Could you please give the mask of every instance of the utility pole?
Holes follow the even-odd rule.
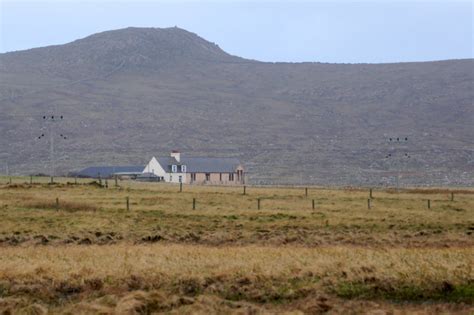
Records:
[[[388,139],[391,146],[389,153],[385,157],[391,164],[395,164],[396,172],[396,187],[398,192],[400,188],[400,178],[402,165],[404,160],[411,158],[411,156],[406,152],[402,154],[400,152],[400,148],[402,148],[406,145],[408,141],[408,137],[391,137]]]
[[[55,176],[55,149],[54,145],[56,136],[55,129],[57,124],[63,121],[64,117],[63,115],[57,115],[51,114],[53,115],[45,115],[42,117],[45,124],[47,124],[47,128],[49,132],[50,152],[50,176],[53,177]],[[60,134],[60,139],[66,140],[67,138],[64,134]],[[37,139],[40,140],[46,136],[43,132]]]

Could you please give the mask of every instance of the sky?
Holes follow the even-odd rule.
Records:
[[[66,43],[98,32],[132,26],[139,27],[178,27],[183,28],[217,44],[228,53],[246,58],[264,61],[354,63],[378,63],[473,58],[473,1],[442,0],[392,1],[376,0],[359,2],[346,0],[320,1],[266,1],[231,0],[211,1],[155,1],[149,0],[129,1],[98,0],[94,1],[60,0],[0,0],[0,52],[14,51],[43,46]]]

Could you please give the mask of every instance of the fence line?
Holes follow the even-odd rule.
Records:
[[[390,191],[397,189],[394,187],[389,187],[385,186],[381,187],[372,185],[336,185],[330,184],[326,185],[316,184],[294,184],[290,183],[286,184],[255,184],[251,183],[239,184],[216,184],[194,183],[192,184],[185,184],[184,187],[223,187],[232,188],[245,187],[250,188],[301,189],[324,190],[342,190],[363,191],[372,189],[374,191]],[[473,187],[457,186],[451,186],[447,187],[439,186],[413,185],[400,188],[400,191],[409,191],[415,189],[419,189],[428,191],[433,190],[448,190],[448,192],[453,191],[457,193],[472,193],[470,192],[465,192]],[[10,175],[4,176],[0,175],[0,185],[2,181],[1,178],[5,178],[5,183],[9,183],[10,179],[12,183],[28,183],[28,178],[37,179],[51,179],[51,176],[47,175],[40,175],[36,176],[32,175],[24,176],[19,176]],[[70,180],[77,182],[79,178],[83,181],[87,179],[101,183],[106,179],[102,177],[98,178],[59,176],[57,176],[52,178],[55,183]],[[137,182],[133,180],[121,180],[120,181],[144,184],[159,184],[173,186],[179,186],[179,183],[149,182]],[[108,178],[114,180],[117,184],[117,178],[112,177]],[[474,195],[474,190],[471,191]]]
[[[232,185],[193,185],[187,186],[191,189],[183,189],[183,185],[181,182],[175,192],[183,192],[196,194],[198,192],[192,190],[192,187],[209,187],[212,191],[212,187],[242,189],[240,195],[250,202],[252,200],[256,201],[256,209],[260,210],[265,208],[265,200],[270,199],[279,202],[290,200],[294,202],[294,198],[302,200],[307,200],[307,208],[315,210],[316,206],[315,200],[324,200],[329,199],[327,203],[331,203],[330,197],[327,196],[319,198],[317,196],[317,191],[330,191],[330,188],[323,188],[307,186],[280,187],[275,187],[293,191],[299,189],[301,194],[294,194],[278,195],[274,194],[270,197],[266,197],[262,191],[256,191],[252,192],[252,188],[265,189],[271,189],[276,188],[272,186]],[[388,196],[380,196],[372,192],[390,192],[386,190],[380,190],[358,188],[352,191],[367,193],[368,200],[359,196],[352,198],[351,201],[363,202],[363,200],[367,200],[367,209],[371,210],[372,208],[377,209],[377,205],[381,203],[377,201],[382,201]],[[414,192],[419,193],[447,195],[446,199],[441,202],[455,202],[455,195],[463,194],[457,190],[448,190],[444,191],[435,188],[430,190]],[[95,183],[106,189],[109,188],[108,179],[100,179],[78,185]],[[21,178],[23,184],[34,184],[36,180],[34,176]],[[441,201],[438,199],[425,199],[424,200],[427,209],[431,209],[433,205],[432,201]],[[74,182],[70,182],[67,177],[59,179],[64,181],[68,184],[77,184],[77,177],[72,178]],[[130,196],[126,196],[126,210],[130,211]],[[42,177],[43,181],[39,184],[49,185],[48,180],[49,177]],[[193,196],[192,209],[196,211],[196,198]],[[13,184],[12,177],[8,177],[7,187]],[[405,199],[399,198],[400,202],[413,201],[417,199]],[[206,208],[205,202],[200,202],[200,209]],[[466,190],[465,194],[474,194],[474,190]],[[59,209],[59,199],[56,197],[56,209]],[[176,187],[176,185],[161,184],[165,187]],[[121,188],[118,184],[110,185],[110,187]],[[133,188],[128,187],[127,192],[133,191]],[[318,207],[325,205],[319,201]],[[171,193],[174,191],[164,191],[162,193]],[[271,210],[275,207],[274,203],[271,208],[266,210]],[[405,193],[410,193],[410,190],[405,190]],[[60,181],[52,182],[58,184]],[[376,204],[372,200],[377,200]],[[311,195],[311,199],[307,198]],[[117,184],[117,177],[115,181]],[[128,183],[135,183],[131,181]]]

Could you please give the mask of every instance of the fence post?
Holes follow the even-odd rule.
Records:
[[[50,183],[53,184],[54,182],[54,178],[52,175],[50,178]]]
[[[373,199],[373,192],[372,188],[370,188],[369,193],[370,200],[371,199]]]
[[[181,181],[180,184],[180,188],[179,192],[182,192],[182,189],[183,185]]]
[[[451,192],[451,201],[454,201],[454,192]]]
[[[243,189],[243,195],[246,195],[246,187],[244,184]]]
[[[315,201],[316,200],[312,199],[312,208],[314,211],[315,207]]]
[[[118,179],[116,174],[114,177],[115,183],[115,187],[118,187]]]
[[[126,206],[128,212],[130,209],[129,201],[129,197],[127,195],[126,200]]]
[[[102,181],[100,173],[98,173],[99,185],[102,186]]]
[[[56,210],[59,211],[59,198],[56,198]]]
[[[371,209],[371,199],[369,199],[371,198],[367,199],[367,203],[368,209]]]
[[[307,198],[308,194],[308,189],[306,186],[305,191],[305,195]]]
[[[196,208],[196,200],[194,197],[193,200],[192,209],[195,210]]]
[[[427,201],[427,205],[428,209],[431,209],[431,203],[429,198]]]
[[[30,175],[30,186],[33,182],[33,177],[34,176]]]
[[[259,211],[260,209],[260,198],[258,198],[257,201],[257,207]]]

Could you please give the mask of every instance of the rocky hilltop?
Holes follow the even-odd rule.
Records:
[[[474,126],[474,80],[474,59],[408,63],[378,64],[270,63],[244,59],[230,55],[217,46],[190,32],[177,28],[129,28],[99,33],[67,44],[0,54],[0,163],[14,173],[49,172],[49,142],[37,136],[47,131],[41,116],[48,114],[64,115],[65,119],[55,125],[56,134],[66,134],[68,139],[56,138],[56,158],[59,171],[64,172],[90,165],[130,164],[145,163],[152,155],[165,154],[173,148],[189,155],[231,156],[240,158],[247,167],[250,181],[257,183],[306,183],[340,185],[394,185],[394,175],[401,172],[401,184],[436,185],[472,185],[474,181]],[[400,143],[389,142],[389,137],[407,137],[408,141]]]

